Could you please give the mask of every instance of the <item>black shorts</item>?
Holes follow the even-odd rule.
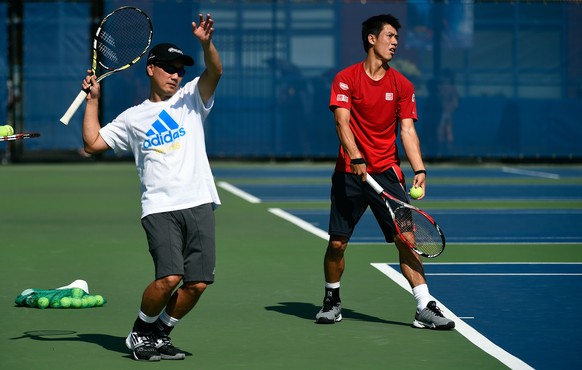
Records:
[[[394,227],[393,221],[384,201],[369,185],[362,181],[361,177],[350,173],[335,172],[332,177],[331,200],[329,227],[328,232],[331,237],[344,237],[350,239],[357,224],[369,206],[382,231],[387,242],[392,243],[397,232]],[[398,167],[393,167],[384,173],[373,175],[377,182],[390,194],[401,201],[409,203],[403,174]]]
[[[146,233],[150,252],[154,262],[156,279],[171,275],[182,275],[184,282],[205,282],[209,284],[213,283],[215,278],[216,249],[215,242],[215,217],[211,204],[206,204],[192,208],[181,210],[151,214],[143,218],[141,222]]]

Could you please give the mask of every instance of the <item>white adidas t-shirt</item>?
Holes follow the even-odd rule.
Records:
[[[204,105],[197,87],[199,76],[183,86],[168,100],[161,102],[152,102],[148,100],[123,112],[110,123],[100,129],[100,134],[106,143],[117,152],[131,151],[134,156],[141,185],[142,218],[150,214],[189,208],[208,203],[218,206],[220,202],[206,152],[203,124],[214,104],[214,96]]]

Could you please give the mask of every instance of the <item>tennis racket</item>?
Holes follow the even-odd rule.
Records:
[[[446,244],[444,234],[432,217],[425,212],[407,203],[403,202],[387,193],[369,173],[366,181],[381,197],[384,200],[393,220],[397,232],[403,241],[419,255],[430,258],[436,257],[443,252]],[[391,201],[399,206],[395,209],[392,208]]]
[[[22,133],[5,136],[0,136],[0,142],[5,141],[10,141],[21,140],[31,138],[40,137],[40,133],[36,132],[32,132],[28,133]]]
[[[108,72],[97,77],[98,82],[114,73],[128,68],[137,63],[150,46],[153,35],[153,28],[150,18],[141,10],[135,7],[125,6],[117,9],[104,18],[97,29],[93,42],[92,73],[96,74],[98,65]],[[86,98],[89,90],[82,90],[60,120],[63,124],[67,125],[74,114]]]

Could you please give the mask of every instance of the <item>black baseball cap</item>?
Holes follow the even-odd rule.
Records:
[[[177,46],[173,44],[169,43],[162,43],[154,46],[150,51],[147,60],[147,64],[152,64],[160,62],[171,62],[176,60],[181,59],[186,66],[193,66],[194,62],[193,58],[183,53],[183,51]]]

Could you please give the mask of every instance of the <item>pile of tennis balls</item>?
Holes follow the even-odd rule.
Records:
[[[99,295],[90,295],[80,288],[72,288],[70,291],[70,295],[64,296],[57,296],[51,300],[46,297],[42,297],[38,299],[36,304],[40,309],[51,308],[87,308],[103,306],[106,302],[103,296]]]

